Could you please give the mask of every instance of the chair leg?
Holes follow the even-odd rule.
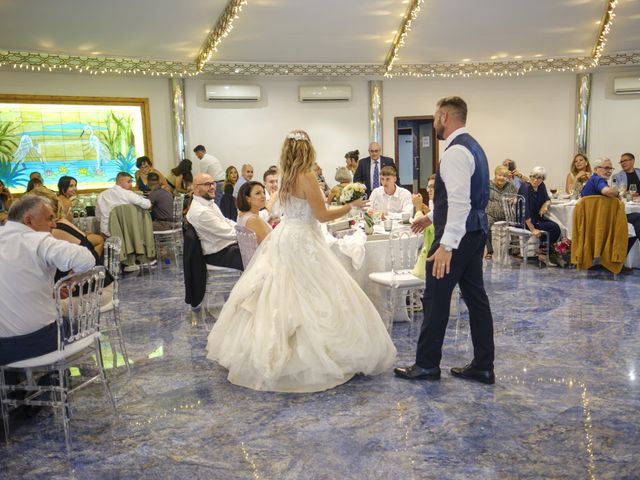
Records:
[[[58,380],[60,396],[60,408],[61,410],[67,455],[70,455],[71,451],[71,439],[69,423],[68,395],[67,386],[65,386],[65,368],[58,368]]]
[[[113,320],[116,333],[118,337],[118,341],[120,348],[125,364],[127,370],[127,374],[130,375],[130,367],[128,354],[125,343],[121,328],[119,317],[119,305],[114,305],[113,314]],[[114,370],[117,366],[117,353],[114,362]]]
[[[113,413],[117,416],[117,412],[114,398],[108,383],[102,359],[102,354],[100,342],[98,338],[96,338],[95,341],[96,357],[96,361],[105,393],[112,409]]]
[[[523,268],[526,272],[528,260],[527,242],[525,240],[521,235],[520,240],[520,245],[521,253],[523,260]]]
[[[5,408],[5,402],[7,398],[7,386],[5,380],[4,370],[2,369],[0,372],[0,412],[2,416],[4,431],[5,443],[9,444],[9,421],[8,404]]]

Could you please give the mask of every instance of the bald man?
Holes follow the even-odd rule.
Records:
[[[380,186],[380,172],[383,167],[388,166],[392,166],[397,172],[397,168],[393,159],[389,157],[381,156],[381,149],[378,143],[372,142],[369,146],[369,152],[370,156],[360,159],[354,175],[354,181],[365,184],[367,196],[371,195],[372,190]]]

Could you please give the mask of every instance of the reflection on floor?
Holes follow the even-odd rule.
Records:
[[[505,478],[628,479],[640,477],[640,334],[640,272],[614,280],[606,274],[557,269],[519,271],[488,265],[485,276],[494,314],[497,351],[495,387],[460,381],[445,373],[440,382],[409,382],[394,378],[392,371],[377,377],[357,377],[339,388],[319,394],[277,394],[256,392],[227,384],[225,371],[204,358],[208,327],[183,304],[181,278],[166,271],[153,281],[146,277],[127,277],[123,282],[123,322],[133,369],[128,379],[122,366],[111,371],[112,386],[118,402],[119,419],[112,418],[98,384],[76,395],[71,425],[75,447],[70,462],[66,458],[60,420],[44,410],[35,418],[13,420],[10,446],[0,445],[0,478],[245,479],[490,479]],[[472,358],[467,317],[457,323],[453,311],[443,355],[443,372]],[[399,352],[398,364],[412,363],[415,342],[406,325],[396,324],[393,335]]]

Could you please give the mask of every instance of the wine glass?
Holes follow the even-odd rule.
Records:
[[[637,186],[636,184],[632,184],[628,186],[628,190],[631,195],[632,199],[637,193]]]
[[[552,198],[557,198],[558,187],[554,186],[553,185],[550,189],[550,193],[552,194]]]

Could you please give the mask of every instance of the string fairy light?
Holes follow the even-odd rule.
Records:
[[[247,0],[230,0],[223,13],[219,18],[218,21],[207,37],[202,48],[197,57],[196,62],[197,71],[201,72],[206,64],[211,58],[214,52],[217,52],[217,48],[221,42],[232,30],[234,21],[238,18],[243,6],[247,4]]]
[[[389,76],[394,64],[398,58],[398,53],[400,49],[405,43],[408,33],[411,29],[411,25],[420,12],[421,5],[425,0],[412,0],[407,11],[407,13],[402,20],[399,28],[395,36],[388,54],[385,60],[384,67],[385,65],[385,76]]]
[[[592,50],[592,64],[594,67],[598,65],[603,54],[605,46],[607,42],[607,36],[609,35],[615,15],[614,11],[619,0],[609,0],[600,23],[600,28],[598,33],[596,42]]]

